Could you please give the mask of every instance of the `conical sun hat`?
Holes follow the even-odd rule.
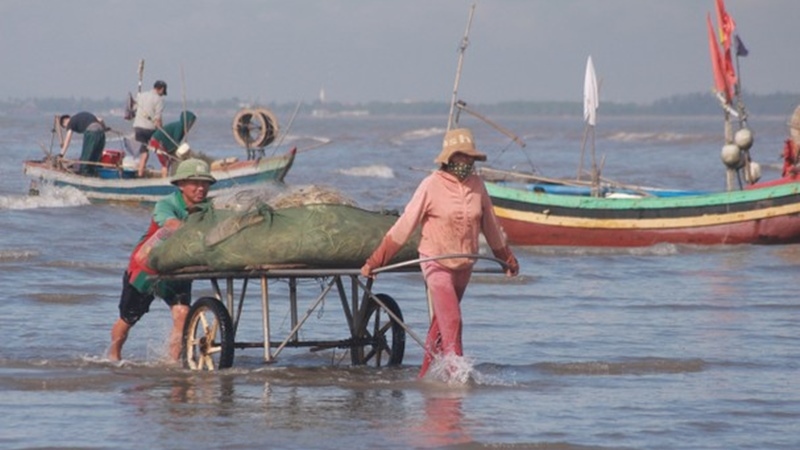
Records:
[[[447,164],[455,153],[461,153],[474,158],[480,161],[486,161],[487,157],[476,149],[472,133],[468,128],[460,128],[448,131],[445,135],[443,142],[443,147],[442,151],[434,161],[439,164]]]

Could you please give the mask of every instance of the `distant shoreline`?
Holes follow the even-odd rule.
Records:
[[[296,108],[299,115],[316,117],[320,119],[380,117],[401,116],[425,116],[446,117],[449,113],[449,103],[428,101],[410,102],[396,102],[378,101],[359,103],[348,103],[332,101],[315,101],[298,103],[269,103],[256,105],[282,115],[292,115]],[[693,93],[664,98],[648,104],[601,102],[600,110],[605,117],[644,116],[721,116],[722,110],[712,93]],[[118,99],[48,98],[8,99],[0,102],[0,116],[34,116],[65,113],[85,110],[108,116],[122,115],[125,97]],[[581,101],[506,101],[486,104],[475,103],[468,106],[472,109],[493,117],[508,116],[574,117],[583,115],[583,105]],[[789,116],[800,102],[800,93],[777,93],[765,95],[752,95],[745,93],[743,97],[747,112],[752,116]],[[186,108],[209,115],[231,115],[243,108],[256,106],[236,98],[225,100],[186,101]],[[167,109],[180,110],[185,106],[181,101],[167,101]]]

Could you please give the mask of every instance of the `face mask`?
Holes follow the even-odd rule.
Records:
[[[462,181],[468,177],[473,171],[473,163],[461,163],[449,162],[445,168],[446,171],[452,174]]]

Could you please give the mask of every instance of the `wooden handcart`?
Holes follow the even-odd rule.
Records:
[[[263,361],[271,364],[286,347],[306,347],[312,350],[345,349],[349,351],[351,364],[377,367],[399,365],[403,362],[407,334],[424,347],[424,343],[404,322],[400,307],[392,297],[386,294],[373,292],[374,279],[361,277],[360,269],[260,268],[240,271],[217,271],[198,269],[188,269],[160,276],[159,280],[209,280],[215,296],[204,296],[193,301],[184,326],[181,358],[185,367],[194,370],[215,370],[228,368],[233,365],[235,349],[263,348]],[[342,339],[317,340],[300,338],[299,331],[329,295],[338,296],[350,335]],[[249,284],[257,283],[260,289],[261,324],[263,331],[263,341],[257,342],[240,341],[235,340]],[[270,281],[283,280],[288,286],[288,311],[290,318],[290,329],[282,341],[273,340],[270,319],[270,302],[274,301],[270,291]],[[302,302],[306,312],[300,315],[301,302],[298,287],[304,279],[319,282],[320,290],[316,298]],[[382,268],[377,272],[418,272],[420,259]],[[477,255],[467,255],[479,259],[491,259],[503,265],[499,260]],[[476,272],[502,272],[497,270],[476,270]],[[466,255],[450,255],[449,257],[463,257]]]

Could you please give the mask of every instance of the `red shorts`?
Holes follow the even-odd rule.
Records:
[[[161,163],[162,167],[168,167],[170,159],[168,156],[161,143],[155,139],[150,139],[148,146],[156,150],[156,154],[160,163]]]

